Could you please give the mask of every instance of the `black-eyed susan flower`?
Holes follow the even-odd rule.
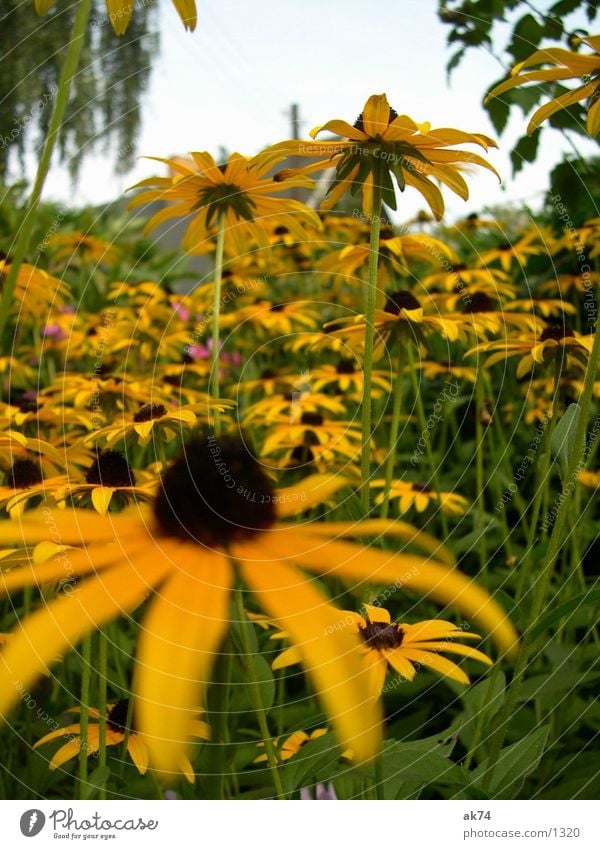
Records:
[[[428,332],[436,332],[450,341],[465,338],[464,321],[460,316],[452,315],[427,314],[419,299],[410,290],[398,290],[387,294],[383,309],[375,311],[374,326],[379,339],[375,351],[379,356],[383,351],[383,342],[390,346],[401,334],[409,334],[409,338],[421,339]],[[337,319],[325,325],[324,330],[334,336],[338,337],[354,347],[364,337],[366,322],[365,315],[360,315]]]
[[[452,641],[456,639],[479,639],[479,635],[463,630],[444,620],[427,620],[412,624],[392,622],[390,612],[382,607],[365,603],[363,615],[352,611],[338,611],[339,620],[336,627],[343,632],[350,632],[360,637],[359,652],[363,669],[368,673],[369,691],[376,697],[380,696],[384,687],[387,673],[390,668],[401,676],[403,680],[412,681],[421,666],[427,667],[456,682],[468,685],[470,681],[468,676],[460,666],[444,657],[442,653],[453,654],[479,661],[489,666],[493,663],[490,658],[479,650]],[[292,646],[275,658],[272,665],[274,669],[281,669],[300,661],[296,647]]]
[[[156,489],[156,480],[146,472],[135,473],[122,453],[114,450],[97,451],[89,468],[79,475],[70,475],[64,484],[53,486],[53,496],[56,502],[63,506],[68,499],[77,504],[83,504],[89,499],[95,510],[102,515],[106,514],[114,502],[120,507],[132,500],[148,501],[154,497]],[[144,483],[140,486],[136,479],[136,474],[144,478]]]
[[[543,246],[534,243],[538,237],[537,231],[532,230],[513,242],[505,241],[490,249],[482,252],[478,257],[477,264],[482,267],[487,267],[490,263],[498,262],[503,270],[508,274],[515,264],[523,268],[527,265],[530,256],[538,255],[544,252]]]
[[[520,357],[516,372],[517,377],[522,377],[537,365],[547,365],[555,360],[557,356],[565,359],[565,367],[575,364],[584,368],[593,346],[593,334],[583,335],[563,324],[550,324],[528,334],[523,333],[515,338],[510,337],[483,343],[470,350],[467,354],[491,353],[486,362],[487,368],[506,359],[516,356]]]
[[[309,742],[320,738],[328,733],[328,729],[325,727],[315,729],[308,733],[303,730],[294,732],[282,741],[276,739],[273,741],[276,747],[277,756],[280,762],[284,762],[300,752],[303,747]],[[261,754],[255,758],[254,763],[259,763],[267,761],[267,754]],[[264,748],[264,742],[260,741],[257,745],[260,748]]]
[[[385,94],[371,96],[353,125],[337,118],[311,130],[312,139],[324,131],[341,136],[342,140],[322,141],[289,140],[272,146],[256,158],[269,167],[289,156],[310,158],[318,160],[304,169],[305,173],[336,166],[336,173],[323,208],[331,208],[349,189],[353,195],[361,189],[363,210],[368,217],[373,214],[373,185],[377,186],[381,193],[383,202],[392,209],[397,209],[393,177],[402,192],[408,185],[420,192],[427,202],[436,218],[441,218],[444,208],[442,194],[432,180],[438,180],[464,199],[468,198],[468,188],[461,172],[465,165],[476,165],[497,172],[482,156],[454,147],[464,143],[477,145],[486,149],[497,144],[485,135],[446,128],[432,129],[429,123],[418,124],[406,115],[399,115],[389,104]],[[300,174],[299,169],[291,169],[286,175]]]
[[[581,36],[579,41],[593,50],[592,54],[584,54],[557,47],[545,48],[536,51],[526,59],[513,67],[510,78],[497,86],[488,94],[486,100],[497,97],[514,88],[529,83],[553,83],[576,80],[581,83],[575,88],[563,92],[535,111],[528,124],[527,132],[531,134],[546,120],[561,110],[581,101],[588,101],[587,121],[586,125],[589,135],[593,137],[597,135],[600,129],[600,35]],[[550,65],[554,67],[531,70],[534,66]]]
[[[77,592],[50,601],[24,619],[0,654],[0,715],[4,716],[19,697],[19,688],[30,687],[53,657],[79,641],[89,630],[138,607],[155,589],[139,635],[134,686],[135,722],[148,747],[152,766],[167,772],[178,770],[191,738],[198,706],[202,706],[214,659],[229,628],[231,591],[238,579],[251,589],[263,609],[300,649],[302,663],[323,703],[340,743],[353,749],[357,762],[368,760],[377,752],[380,741],[380,716],[376,699],[366,690],[359,652],[360,635],[337,629],[340,615],[329,603],[322,589],[304,575],[304,571],[350,581],[356,586],[366,582],[398,582],[457,609],[489,630],[503,651],[514,652],[518,637],[503,611],[480,586],[441,559],[449,556],[442,545],[422,534],[411,537],[435,557],[366,548],[343,540],[395,532],[395,522],[380,521],[288,524],[281,521],[331,497],[346,482],[335,475],[312,477],[291,488],[277,492],[246,446],[237,440],[209,438],[188,445],[182,458],[167,471],[151,509],[139,504],[120,514],[101,516],[86,511],[54,510],[51,518],[64,545],[86,546],[69,554],[68,563],[52,558],[42,563],[1,571],[0,584],[5,593],[58,580],[69,570],[70,578],[79,577]],[[0,522],[0,541],[30,545],[48,539],[48,516],[30,513],[19,522]]]
[[[331,364],[324,364],[312,369],[310,373],[313,387],[315,392],[332,388],[338,390],[342,393],[355,393],[361,398],[364,385],[364,377],[362,368],[355,357],[340,357],[335,365]],[[390,394],[392,388],[388,373],[383,370],[374,369],[371,376],[373,397],[379,397]]]
[[[49,241],[48,248],[51,254],[53,264],[62,268],[69,266],[78,266],[88,263],[110,265],[114,264],[119,258],[121,253],[115,245],[84,232],[78,230],[67,233],[63,232],[55,234]]]
[[[224,399],[206,399],[199,403],[192,403],[174,407],[152,402],[141,404],[136,412],[116,415],[110,425],[97,430],[85,437],[84,443],[105,441],[108,446],[114,446],[131,436],[143,447],[153,440],[160,439],[169,443],[178,436],[183,436],[201,424],[209,424],[212,420],[211,412],[215,410],[224,412],[232,408],[234,404]]]
[[[51,310],[65,304],[70,297],[70,291],[67,283],[49,274],[44,270],[26,262],[22,262],[19,267],[14,292],[12,310],[17,311],[21,319],[26,318],[31,321],[38,321],[41,315],[44,319]],[[10,257],[0,251],[0,284],[8,275],[12,264]]]
[[[189,163],[179,160],[154,158],[172,168],[173,176],[148,178],[132,188],[144,189],[128,204],[131,209],[159,201],[169,204],[152,216],[145,227],[147,232],[167,221],[186,216],[192,216],[182,243],[185,250],[192,250],[210,239],[220,216],[224,216],[224,226],[238,256],[246,254],[249,239],[266,248],[269,242],[268,231],[260,224],[263,219],[270,223],[275,218],[300,240],[304,238],[302,222],[319,228],[320,222],[315,212],[293,198],[276,196],[292,187],[312,185],[311,181],[301,177],[278,181],[266,176],[269,166],[261,166],[256,158],[250,159],[234,152],[223,165],[218,165],[209,152],[194,152]]]
[[[462,496],[456,493],[443,491],[438,493],[426,484],[419,482],[412,482],[401,480],[393,480],[389,492],[389,500],[398,499],[399,512],[403,514],[414,508],[419,513],[423,512],[432,504],[440,504],[443,511],[448,515],[459,516],[463,515],[469,507],[469,502]],[[379,488],[385,487],[385,481],[381,479],[376,479],[371,482],[372,487]],[[382,504],[386,496],[382,491],[376,498],[375,504]]]
[[[135,728],[134,723],[128,728],[127,721],[129,710],[129,699],[122,699],[115,703],[107,705],[105,740],[106,746],[122,746],[127,735],[127,750],[140,775],[146,774],[149,764],[149,751],[143,737]],[[72,723],[46,734],[34,744],[34,749],[61,738],[68,737],[68,741],[55,752],[48,765],[50,770],[54,771],[78,755],[84,745],[81,735],[80,723]],[[97,721],[88,723],[85,747],[90,757],[100,750],[100,714],[97,708],[88,707],[88,718]],[[197,739],[210,740],[210,727],[204,722],[196,718],[192,723],[191,735]],[[183,774],[190,783],[194,783],[195,779],[194,771],[187,755],[182,755],[178,770]],[[75,713],[80,710],[74,707],[68,713]]]

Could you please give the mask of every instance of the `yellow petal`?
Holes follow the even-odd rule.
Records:
[[[136,725],[148,745],[152,766],[167,773],[177,772],[193,735],[193,723],[197,716],[197,704],[201,703],[210,678],[210,670],[229,623],[229,602],[233,576],[229,561],[222,555],[193,545],[179,544],[165,549],[165,556],[178,564],[179,569],[162,588],[160,595],[153,602],[144,620],[137,657],[134,688],[136,695],[135,707]]]
[[[170,565],[149,556],[144,561],[143,575],[129,565],[118,565],[79,585],[76,592],[59,598],[25,618],[0,653],[0,716],[5,716],[23,691],[29,690],[38,677],[46,672],[47,664],[73,646],[87,633],[118,615],[131,611],[141,603],[149,590],[165,575]]]
[[[111,487],[100,486],[93,489],[91,495],[92,502],[94,507],[100,515],[105,515],[108,511],[113,494],[114,496],[115,489]]]
[[[379,95],[372,95],[368,100],[363,109],[363,124],[366,135],[370,137],[382,136],[389,125],[390,111],[390,107],[385,94]]]
[[[246,583],[258,597],[262,608],[286,630],[292,642],[299,647],[304,665],[333,723],[340,742],[353,748],[359,761],[369,760],[378,752],[381,739],[380,714],[377,702],[366,693],[365,669],[361,668],[359,648],[361,644],[358,636],[338,627],[340,615],[315,584],[307,580],[294,568],[281,561],[260,562],[264,557],[264,548],[247,545],[244,549],[245,558],[241,563],[242,573]]]
[[[321,541],[319,548],[307,546],[305,538],[299,533],[293,551],[289,550],[289,540],[283,552],[276,534],[270,534],[266,542],[269,548],[314,572],[348,580],[354,585],[369,582],[394,585],[399,588],[403,586],[425,594],[445,605],[456,606],[460,613],[476,622],[489,633],[502,651],[514,655],[518,647],[518,635],[502,609],[483,588],[472,579],[459,571],[414,555],[397,554],[337,541]]]
[[[148,749],[142,738],[138,733],[130,732],[127,745],[128,751],[132,759],[140,774],[144,775],[147,771],[149,760],[149,756]]]

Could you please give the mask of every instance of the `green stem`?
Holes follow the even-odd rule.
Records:
[[[107,724],[107,638],[102,628],[98,635],[98,670],[99,674],[98,685],[99,739],[99,759],[98,763],[101,770],[107,763],[106,732]],[[106,783],[103,781],[99,794],[99,799],[106,799]]]
[[[478,535],[477,540],[479,559],[479,569],[484,577],[487,572],[487,561],[488,557],[485,527],[485,506],[484,451],[485,432],[481,418],[483,413],[484,402],[483,381],[480,370],[478,371],[475,385],[476,403],[475,420],[476,430],[475,443],[476,465],[476,505],[475,524]]]
[[[404,339],[398,340],[398,356],[394,383],[392,417],[388,453],[386,460],[385,483],[381,513],[381,518],[387,518],[389,507],[389,500],[391,483],[394,475],[396,460],[399,427],[402,399],[402,390],[404,378],[404,352],[403,345]]]
[[[87,26],[93,0],[78,0],[77,9],[54,104],[32,191],[26,206],[23,220],[11,254],[11,263],[0,301],[0,340],[3,335],[13,301],[14,292],[20,268],[28,251],[37,208],[39,204],[55,146],[60,134],[69,99],[71,85],[78,69],[82,49],[84,45]]]
[[[539,638],[531,638],[531,631],[540,617],[546,602],[547,591],[553,577],[556,563],[564,542],[568,516],[580,468],[585,464],[586,454],[585,440],[595,379],[600,357],[600,321],[597,321],[593,346],[588,362],[580,404],[580,412],[569,454],[568,467],[560,498],[558,509],[545,556],[545,562],[534,590],[533,601],[517,659],[513,678],[504,703],[499,713],[496,730],[491,740],[488,766],[482,785],[484,792],[489,790],[507,732],[509,723],[516,709],[523,681],[529,664],[530,658],[534,655]]]
[[[82,662],[80,708],[80,740],[79,763],[79,797],[82,799],[86,798],[86,791],[88,775],[88,730],[90,691],[92,645],[92,636],[91,632],[84,637],[82,645]]]
[[[254,654],[248,632],[248,628],[252,627],[246,615],[243,598],[243,592],[240,588],[234,592],[236,613],[240,626],[240,632],[244,654],[241,659],[246,672],[249,695],[264,743],[267,760],[273,781],[277,798],[284,799],[285,795],[278,767],[278,761],[274,743],[270,732],[258,682],[259,676],[254,659]]]
[[[221,291],[226,223],[225,213],[221,212],[219,216],[215,256],[214,291],[212,321],[212,339],[211,362],[210,393],[213,399],[218,400],[220,396],[220,378],[219,374],[220,364],[220,323]],[[214,427],[215,435],[219,437],[221,430],[221,424],[220,413],[216,408],[213,412],[214,418]]]
[[[562,360],[557,354],[555,366],[553,403],[552,413],[544,432],[539,459],[539,467],[536,463],[535,478],[538,485],[535,492],[530,523],[527,538],[525,554],[519,568],[519,573],[515,591],[515,598],[518,604],[522,598],[525,588],[525,582],[530,573],[532,559],[536,538],[537,527],[542,506],[546,500],[551,476],[552,440],[558,417],[558,398]]]
[[[415,398],[418,419],[425,443],[431,478],[438,500],[440,517],[444,539],[448,538],[448,528],[446,518],[442,508],[441,487],[436,464],[431,445],[430,435],[427,431],[427,424],[422,397],[416,372],[412,347],[407,345],[409,364],[409,371]]]
[[[373,199],[370,232],[368,272],[365,295],[365,319],[364,384],[362,401],[361,476],[362,480],[361,501],[364,512],[368,515],[370,508],[370,486],[372,407],[372,376],[375,330],[374,326],[377,296],[379,245],[379,240],[382,202],[381,191],[378,181],[374,178],[373,185]]]

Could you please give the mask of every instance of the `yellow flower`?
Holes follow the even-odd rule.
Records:
[[[427,620],[413,624],[392,623],[389,611],[379,606],[364,604],[364,616],[352,611],[338,611],[339,618],[336,627],[343,632],[357,633],[362,641],[359,649],[362,665],[368,675],[370,693],[375,697],[379,697],[384,688],[388,666],[400,675],[402,680],[412,681],[421,665],[427,667],[456,682],[467,685],[471,682],[464,670],[455,663],[442,656],[442,652],[473,659],[488,665],[493,664],[489,657],[476,649],[460,644],[454,644],[453,639],[479,639],[479,635],[458,628],[449,622],[441,620]],[[280,669],[299,662],[297,647],[293,646],[280,654],[272,664],[273,669]]]
[[[108,242],[81,231],[75,231],[67,233],[59,233],[53,236],[49,242],[48,248],[51,253],[53,264],[57,264],[63,267],[80,265],[84,263],[90,263],[112,265],[120,258],[121,252],[115,246]]]
[[[486,367],[490,367],[496,363],[514,356],[522,356],[516,371],[517,378],[522,377],[537,365],[547,364],[555,359],[555,357],[564,354],[567,367],[572,361],[581,367],[585,366],[593,345],[593,334],[583,335],[562,324],[549,324],[540,331],[524,334],[515,339],[509,338],[496,340],[479,345],[467,352],[466,357],[474,354],[493,352],[486,362]]]
[[[170,204],[153,215],[146,225],[145,233],[174,218],[193,215],[182,242],[185,250],[194,250],[210,239],[220,215],[224,215],[228,238],[238,256],[246,255],[249,238],[264,248],[269,245],[268,229],[261,222],[271,223],[275,218],[301,241],[306,237],[299,221],[319,228],[321,224],[317,214],[301,202],[288,197],[279,198],[272,195],[288,191],[290,187],[312,185],[312,181],[305,177],[277,181],[264,175],[270,168],[257,164],[256,158],[248,159],[238,153],[232,153],[226,164],[219,166],[208,152],[194,152],[189,164],[180,160],[153,158],[168,165],[174,171],[174,176],[147,178],[132,188],[144,188],[129,204],[130,209],[158,201]]]
[[[83,441],[85,444],[105,440],[107,445],[112,446],[117,444],[131,435],[136,437],[138,444],[145,446],[153,439],[161,438],[169,442],[185,431],[191,430],[198,426],[199,422],[210,423],[212,409],[224,412],[233,407],[235,403],[222,399],[207,399],[203,402],[184,405],[170,409],[161,403],[143,403],[134,414],[124,414],[109,425],[86,436]]]
[[[463,143],[475,144],[486,149],[498,146],[490,137],[449,128],[431,129],[429,123],[418,124],[406,115],[399,115],[389,104],[385,94],[371,96],[353,125],[337,118],[311,130],[313,140],[322,131],[342,136],[343,140],[321,141],[288,140],[270,147],[256,158],[269,167],[288,156],[314,158],[317,162],[302,169],[292,169],[282,173],[286,177],[336,166],[336,174],[323,207],[331,208],[349,189],[353,195],[362,189],[363,209],[366,215],[373,215],[373,185],[380,187],[383,202],[392,209],[397,209],[392,174],[401,192],[409,185],[421,193],[438,220],[445,210],[442,194],[432,180],[438,180],[464,199],[468,199],[468,187],[460,172],[465,166],[476,165],[497,172],[482,156],[454,147]]]
[[[589,98],[589,107],[587,115],[587,130],[590,136],[595,137],[600,129],[600,35],[581,37],[580,41],[593,50],[593,54],[582,54],[561,48],[546,48],[536,51],[525,60],[513,67],[510,78],[497,86],[488,94],[486,100],[497,97],[514,88],[527,83],[557,82],[575,79],[580,81],[581,85],[552,99],[534,113],[528,125],[527,131],[530,135],[543,122],[559,111]],[[537,65],[554,65],[554,68],[541,68],[532,71],[527,69]]]
[[[317,728],[309,734],[302,730],[294,732],[279,745],[279,739],[274,740],[275,745],[279,746],[277,754],[281,762],[285,762],[298,753],[309,741],[318,739],[328,733],[328,728]],[[263,754],[254,759],[254,763],[258,763],[267,761],[267,755]],[[260,748],[264,748],[264,742],[260,741],[257,745]]]
[[[536,231],[532,231],[524,235],[518,240],[513,243],[509,242],[504,242],[480,254],[478,261],[479,267],[486,267],[489,263],[498,261],[503,269],[507,274],[511,272],[512,267],[515,262],[522,268],[526,266],[530,256],[534,256],[544,252],[544,248],[540,245],[532,244],[537,235]]]
[[[142,735],[138,733],[134,727],[128,728],[127,721],[129,710],[129,699],[122,699],[115,703],[107,705],[106,728],[105,734],[106,746],[122,746],[127,733],[127,750],[136,767],[141,775],[146,774],[149,763],[149,749]],[[34,749],[62,737],[71,738],[56,751],[49,763],[49,768],[52,772],[79,754],[83,745],[79,723],[73,723],[57,729],[44,736],[34,744]],[[89,717],[98,721],[88,723],[86,745],[88,755],[93,755],[100,750],[100,714],[97,708],[89,707],[88,712]],[[192,722],[192,736],[204,740],[210,739],[210,730],[207,724],[197,719]],[[195,781],[194,771],[188,757],[183,754],[178,769],[191,784]],[[78,712],[80,708],[73,708],[67,712],[74,713]]]
[[[469,506],[469,502],[461,495],[451,492],[443,492],[437,493],[426,484],[398,480],[392,481],[389,495],[390,499],[399,499],[399,513],[405,513],[413,507],[420,513],[427,509],[431,503],[441,503],[442,510],[448,514],[456,516],[464,515]],[[382,479],[371,480],[371,487],[384,487],[386,482]],[[377,496],[375,504],[381,504],[384,500],[384,492]]]
[[[310,477],[297,486],[276,492],[257,461],[239,439],[211,437],[188,445],[183,456],[166,472],[152,510],[138,504],[120,514],[101,517],[87,511],[58,510],[50,516],[63,544],[86,546],[65,556],[0,572],[2,590],[10,592],[59,580],[67,569],[70,579],[78,577],[77,591],[48,601],[23,620],[0,655],[0,715],[5,716],[23,688],[30,687],[53,657],[79,641],[88,631],[137,608],[154,591],[138,640],[137,663],[134,676],[135,724],[147,743],[152,765],[164,772],[177,770],[193,733],[192,714],[202,704],[214,659],[229,628],[231,594],[237,580],[251,589],[265,611],[300,649],[302,662],[330,717],[339,743],[352,748],[359,762],[372,758],[379,748],[381,736],[379,705],[365,693],[357,634],[336,630],[339,614],[318,584],[304,576],[304,570],[354,584],[399,582],[473,618],[492,634],[502,651],[515,652],[518,635],[497,603],[471,579],[457,570],[443,545],[423,534],[409,537],[436,557],[366,548],[343,539],[397,533],[394,522],[380,521],[287,524],[281,521],[324,501],[346,483],[335,475]],[[30,545],[48,539],[48,515],[30,513],[20,522],[0,522],[0,542]],[[398,532],[405,535],[406,527],[399,523]]]

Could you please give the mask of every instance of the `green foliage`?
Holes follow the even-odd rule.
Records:
[[[115,152],[115,169],[119,174],[128,171],[135,157],[135,144],[141,125],[140,102],[148,84],[152,61],[158,50],[158,38],[154,28],[157,7],[152,4],[138,4],[125,37],[116,37],[108,20],[104,0],[94,0],[92,16],[78,74],[73,81],[65,125],[59,140],[59,154],[75,178],[85,155],[112,147]],[[0,67],[0,125],[3,129],[0,141],[0,178],[5,176],[15,156],[23,166],[25,152],[40,144],[47,130],[64,57],[65,40],[72,26],[76,5],[59,4],[42,19],[35,14],[31,3],[6,0],[3,18],[4,55]]]
[[[448,76],[457,67],[471,48],[483,48],[494,55],[507,69],[522,61],[541,47],[560,46],[570,50],[578,50],[577,36],[590,34],[577,26],[583,16],[590,25],[597,19],[599,3],[586,0],[564,0],[541,9],[523,0],[500,2],[496,0],[440,0],[438,14],[441,21],[449,27],[447,41],[449,46],[459,45],[459,49],[452,54],[447,64]],[[564,86],[549,83],[532,85],[507,92],[500,97],[489,100],[484,106],[497,133],[501,134],[505,129],[515,106],[519,106],[525,116],[546,96],[552,98],[567,90]],[[585,126],[585,109],[579,104],[554,115],[546,125],[536,131],[533,140],[521,137],[511,152],[513,175],[522,169],[524,162],[533,162],[538,154],[540,136],[548,126],[587,137]],[[502,48],[498,44],[498,26],[507,24],[512,26],[510,36]],[[490,82],[485,88],[486,92],[505,79],[504,75],[499,79]],[[574,21],[570,27],[564,19],[574,13]]]

